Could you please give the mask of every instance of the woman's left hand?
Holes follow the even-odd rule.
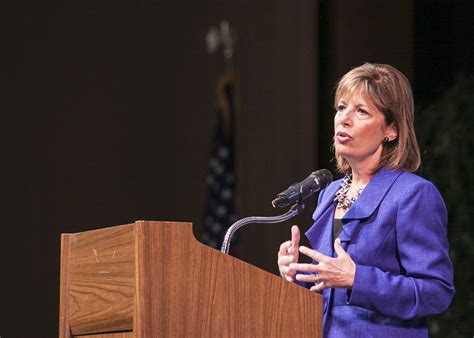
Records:
[[[302,272],[312,272],[313,274],[296,274],[296,281],[313,282],[316,284],[309,290],[314,291],[320,291],[327,288],[352,288],[354,281],[356,265],[348,253],[343,249],[339,238],[337,238],[334,243],[334,249],[337,254],[337,258],[330,257],[316,251],[300,245],[299,251],[303,254],[315,260],[319,264],[312,264],[294,263],[290,264],[290,269]]]

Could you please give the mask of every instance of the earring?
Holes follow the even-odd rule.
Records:
[[[384,137],[383,142],[385,144],[389,142],[391,140],[387,137]]]

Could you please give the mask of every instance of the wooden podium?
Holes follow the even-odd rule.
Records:
[[[131,224],[72,234],[62,234],[61,242],[60,318],[59,337],[66,337],[213,337],[322,337],[322,297],[267,272],[202,244],[194,238],[191,223],[139,221]]]

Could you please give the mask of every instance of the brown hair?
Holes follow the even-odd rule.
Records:
[[[337,85],[335,97],[335,106],[343,96],[350,95],[359,91],[377,107],[384,115],[386,125],[393,124],[398,134],[397,138],[389,142],[384,142],[382,155],[376,171],[385,166],[391,169],[403,169],[412,172],[416,171],[421,163],[420,153],[414,129],[414,105],[412,91],[409,81],[401,72],[391,66],[383,64],[373,64],[367,63],[351,70],[341,78]],[[350,173],[351,169],[348,162],[336,153],[337,166],[339,171],[346,174]]]

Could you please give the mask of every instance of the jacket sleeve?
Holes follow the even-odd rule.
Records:
[[[376,267],[371,266],[357,265],[354,283],[352,291],[349,295],[348,304],[359,306],[391,316],[407,320],[437,314],[445,311],[448,307],[454,294],[453,277],[453,269],[449,254],[449,247],[447,237],[447,211],[443,200],[437,189],[430,182],[424,182],[413,187],[404,194],[403,203],[399,203],[395,228],[395,237],[401,270],[400,274],[384,271]]]

